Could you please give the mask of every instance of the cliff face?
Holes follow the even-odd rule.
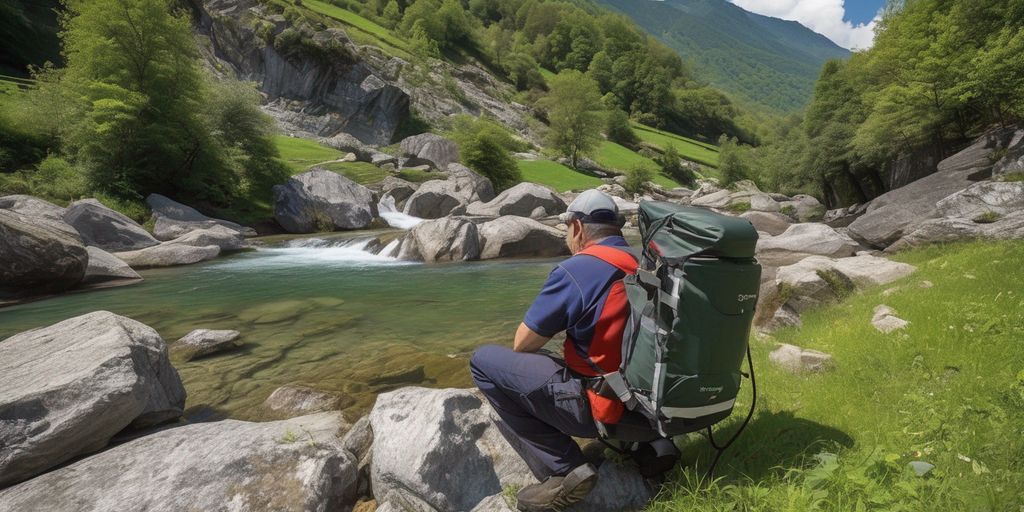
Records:
[[[357,44],[350,40],[341,25],[331,26],[290,20],[270,12],[256,0],[191,0],[197,22],[196,31],[207,60],[217,73],[255,82],[265,98],[264,110],[273,116],[283,129],[305,136],[329,138],[347,132],[365,144],[390,145],[399,125],[413,113],[433,125],[443,124],[448,117],[458,114],[490,115],[529,139],[536,139],[526,122],[529,112],[525,106],[507,101],[515,89],[473,62],[456,65],[436,60],[415,64],[385,53],[378,47]]]
[[[369,144],[389,144],[397,127],[409,114],[409,96],[400,88],[384,79],[362,60],[356,57],[355,48],[342,30],[332,29],[312,32],[293,27],[283,16],[264,13],[257,3],[250,0],[195,0],[194,5],[198,14],[197,32],[209,42],[206,46],[207,57],[219,72],[230,73],[241,79],[255,81],[267,100],[267,110],[288,129],[328,137],[344,131]]]

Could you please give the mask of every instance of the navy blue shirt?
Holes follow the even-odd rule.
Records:
[[[623,278],[624,274],[621,270],[595,257],[584,255],[576,255],[560,263],[550,274],[541,291],[525,315],[524,323],[532,330],[541,336],[552,336],[562,331],[567,331],[567,336],[583,348],[589,347],[610,283]],[[602,240],[597,244],[615,247],[630,247],[622,236],[612,236]]]

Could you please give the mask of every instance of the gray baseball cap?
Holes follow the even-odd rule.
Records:
[[[590,189],[583,192],[568,205],[567,211],[559,216],[560,220],[567,222],[575,218],[579,218],[585,223],[620,224],[617,205],[612,197],[596,189]]]

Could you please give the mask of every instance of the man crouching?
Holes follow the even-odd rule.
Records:
[[[622,281],[624,276],[636,272],[637,263],[622,235],[622,219],[612,198],[596,190],[588,190],[576,198],[561,217],[568,227],[567,243],[573,256],[562,262],[553,270],[517,330],[512,348],[490,345],[482,347],[475,352],[470,362],[472,377],[501,419],[496,426],[525,461],[539,482],[525,487],[518,494],[518,509],[525,511],[560,510],[582,499],[597,483],[597,470],[586,462],[580,448],[571,437],[596,438],[598,434],[594,419],[614,423],[623,412],[623,403],[588,392],[582,378],[619,370],[622,336],[630,313]],[[563,361],[537,352],[556,334],[566,331]]]

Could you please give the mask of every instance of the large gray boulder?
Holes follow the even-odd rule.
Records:
[[[192,264],[216,258],[221,252],[220,246],[212,245],[199,247],[190,245],[166,242],[159,245],[139,250],[114,253],[115,256],[123,261],[133,268],[138,269],[184,265]]]
[[[410,387],[379,395],[370,415],[373,437],[371,474],[373,494],[378,503],[393,502],[422,502],[437,510],[471,510],[480,502],[510,486],[522,486],[535,482],[524,462],[507,443],[491,420],[485,399],[477,391],[454,389],[431,389]]]
[[[758,258],[769,264],[778,266],[791,264],[810,255],[816,255],[832,257],[844,257],[853,256],[860,246],[849,237],[838,232],[825,224],[813,223],[792,224],[782,234],[772,237],[761,237],[757,243],[757,250]]]
[[[76,229],[66,223],[63,219],[66,209],[35,197],[27,195],[8,195],[0,198],[0,209],[9,210],[25,217],[31,222],[37,224],[43,224],[67,233],[81,242],[81,237]]]
[[[0,210],[0,263],[0,299],[66,290],[79,284],[85,275],[88,264],[88,253],[79,239],[50,225],[8,210]]]
[[[985,181],[974,184],[963,190],[954,193],[942,199],[935,204],[940,215],[944,217],[957,217],[972,220],[986,214],[991,214],[1003,216],[1015,211],[1024,210],[1024,182],[1001,182]]]
[[[450,163],[459,162],[459,149],[456,143],[439,135],[431,133],[424,133],[405,138],[400,143],[400,149],[404,156],[429,163],[438,169],[446,169]]]
[[[446,217],[438,219],[424,221],[410,230],[403,241],[399,257],[406,260],[423,261],[428,263],[452,261],[477,260],[480,255],[480,243],[477,225],[462,217]]]
[[[452,163],[447,166],[448,175],[448,179],[454,181],[460,185],[460,188],[464,188],[471,191],[468,197],[468,203],[479,201],[484,202],[492,200],[495,196],[493,185],[489,179],[458,163]]]
[[[824,206],[815,198],[811,196],[802,194],[794,195],[791,200],[779,203],[780,211],[790,216],[798,222],[817,222],[823,220],[826,211]]]
[[[1008,144],[1006,153],[993,167],[992,172],[994,176],[1001,176],[1018,173],[1024,173],[1024,129],[1014,131]]]
[[[28,479],[77,456],[96,451],[106,446],[111,437],[127,427],[147,427],[181,416],[186,395],[178,374],[169,361],[166,344],[153,328],[103,310],[77,317],[46,327],[21,333],[0,342],[0,487]],[[14,504],[9,491],[0,495],[0,503]],[[37,488],[57,493],[58,487],[47,484]],[[34,509],[49,509],[36,502],[31,504]],[[74,506],[72,500],[64,506]]]
[[[140,280],[143,278],[125,262],[113,255],[96,247],[87,247],[88,257],[88,266],[82,283],[91,284],[110,281],[125,280]]]
[[[324,512],[347,509],[355,501],[356,467],[352,456],[341,447],[337,434],[344,424],[338,413],[324,413],[282,421],[259,423],[231,420],[193,424],[165,430],[139,438],[0,492],[0,502],[5,510],[43,510],[55,512],[102,511],[143,512],[214,511],[297,511]]]
[[[156,245],[160,243],[140,225],[128,217],[105,206],[95,199],[84,199],[70,204],[66,209],[63,220],[78,231],[86,245],[98,247],[109,252],[115,252],[137,250]]]
[[[487,259],[513,257],[551,257],[569,254],[564,233],[556,228],[550,227],[530,218],[506,215],[479,225],[479,233],[482,248],[479,259]]]
[[[939,217],[940,213],[936,205],[939,201],[956,192],[966,189],[992,168],[991,157],[997,148],[988,137],[982,137],[969,147],[939,163],[937,172],[879,196],[869,203],[865,214],[858,218],[849,225],[849,232],[852,237],[876,248],[884,249],[906,234],[913,232],[924,221]]]
[[[350,229],[360,229],[368,226],[376,215],[373,193],[367,188],[339,174],[321,169],[316,169],[291,177],[286,184],[273,186],[275,198],[275,219],[287,231],[293,233],[311,233],[319,230]]]
[[[155,219],[154,236],[159,240],[168,241],[179,237],[192,231],[219,226],[238,233],[243,236],[256,236],[256,232],[251,228],[245,227],[233,222],[209,217],[190,207],[158,194],[150,194],[146,199]]]
[[[403,208],[407,200],[417,189],[420,185],[392,176],[387,176],[381,184],[381,193],[382,197],[388,195],[394,198],[394,203],[397,208]]]
[[[455,210],[468,204],[468,199],[470,195],[470,191],[461,187],[456,181],[446,180],[431,180],[421,184],[417,190],[406,201],[403,212],[412,216],[427,219],[435,219],[444,217],[450,214]]]
[[[1024,239],[1024,210],[1017,210],[990,223],[980,223],[965,219],[952,217],[947,217],[927,220],[921,223],[913,230],[885,249],[885,253],[892,253],[911,248],[934,244],[948,243],[975,240],[1017,240]]]
[[[524,182],[504,191],[489,202],[477,202],[469,205],[466,214],[484,216],[496,216],[513,215],[523,217],[540,218],[559,214],[566,211],[567,205],[560,197],[551,190],[543,186],[528,182]]]

